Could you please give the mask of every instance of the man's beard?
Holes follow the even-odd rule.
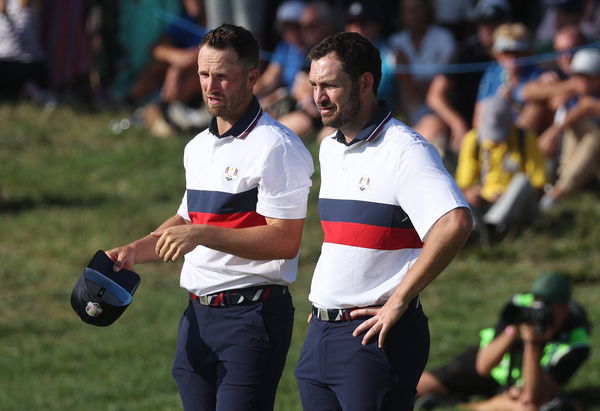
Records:
[[[204,102],[206,107],[209,114],[216,117],[227,118],[232,114],[236,113],[242,103],[245,99],[246,95],[243,90],[239,90],[237,93],[230,94],[228,97],[221,94],[217,96],[223,99],[221,104],[217,106],[211,105],[208,102],[208,98],[204,95]]]
[[[337,107],[340,109],[330,117],[322,117],[322,121],[324,125],[335,128],[340,128],[355,118],[360,110],[361,107],[358,94],[359,94],[358,85],[359,84],[353,83],[350,91],[350,95],[347,104],[342,107]]]

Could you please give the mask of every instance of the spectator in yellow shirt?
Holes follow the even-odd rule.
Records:
[[[467,200],[473,209],[477,222],[493,226],[502,232],[510,226],[527,223],[533,220],[537,206],[537,201],[546,183],[546,176],[543,157],[538,147],[536,133],[519,128],[514,122],[510,100],[494,96],[483,101],[481,123],[479,128],[470,130],[463,139],[460,150],[456,175],[456,180]]]

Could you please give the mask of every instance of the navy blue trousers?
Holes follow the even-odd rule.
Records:
[[[364,346],[361,343],[363,336],[353,337],[352,333],[365,319],[335,322],[327,322],[312,318],[308,332],[295,373],[304,410],[309,411],[326,411],[340,410],[349,411],[412,410],[418,381],[425,367],[429,353],[429,336],[428,321],[420,306],[413,300],[411,307],[389,331],[383,349],[377,348],[377,336]]]
[[[205,306],[191,300],[181,319],[172,374],[178,386],[183,405],[185,410],[256,411],[272,410],[278,383],[281,377],[291,339],[294,311],[290,293],[250,304],[225,307],[215,307]]]

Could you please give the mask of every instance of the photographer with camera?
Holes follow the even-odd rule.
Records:
[[[557,273],[545,273],[537,279],[529,293],[515,295],[504,307],[496,327],[480,331],[480,344],[468,348],[446,364],[423,374],[418,385],[416,409],[432,409],[436,406],[455,405],[462,402],[461,406],[468,409],[483,410],[509,409],[514,410],[576,410],[578,404],[560,394],[561,386],[566,384],[590,355],[590,325],[584,309],[571,299],[571,287],[567,277]],[[485,401],[466,403],[471,395],[485,396]]]

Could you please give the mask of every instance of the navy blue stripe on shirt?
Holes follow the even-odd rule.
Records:
[[[198,212],[216,214],[226,214],[253,211],[256,210],[258,192],[258,188],[254,188],[247,191],[239,193],[231,193],[215,191],[194,190],[190,189],[187,190],[187,200],[188,212]]]
[[[414,228],[408,216],[400,206],[380,203],[354,200],[345,200],[321,198],[319,201],[319,211],[321,221],[341,222],[347,222],[394,228]]]

